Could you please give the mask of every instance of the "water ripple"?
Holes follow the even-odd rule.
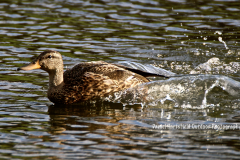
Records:
[[[177,0],[157,1],[153,0],[107,1],[64,0],[34,1],[25,0],[20,2],[15,1],[0,3],[0,38],[0,96],[0,141],[1,145],[0,154],[1,159],[146,159],[239,159],[239,128],[228,130],[220,129],[221,126],[238,126],[240,121],[239,114],[240,103],[239,96],[239,32],[239,0],[227,1],[195,1]],[[33,60],[38,54],[47,49],[57,50],[62,53],[66,69],[80,62],[99,60],[121,64],[131,67],[176,77],[168,79],[151,78],[152,82],[141,86],[140,92],[135,88],[123,93],[117,93],[108,97],[108,101],[93,101],[73,106],[61,106],[53,105],[47,98],[48,80],[47,73],[39,70],[16,72],[17,68]],[[213,125],[220,128],[216,129],[175,129],[170,127],[189,124],[198,125]],[[178,74],[219,74],[217,75],[187,75],[178,78]],[[149,95],[140,94],[146,88]],[[161,130],[160,125],[171,128]]]

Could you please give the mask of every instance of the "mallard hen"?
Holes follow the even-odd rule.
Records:
[[[145,77],[152,76],[164,76],[152,73],[149,73],[135,69],[130,68],[120,65],[107,63],[102,61],[84,62],[79,64],[68,70],[64,72],[63,67],[63,62],[61,54],[58,51],[48,50],[43,52],[34,60],[29,64],[25,66],[18,68],[18,70],[24,70],[41,69],[49,73],[49,80],[48,97],[50,101],[56,104],[70,104],[104,96],[114,92],[123,90],[150,81]]]

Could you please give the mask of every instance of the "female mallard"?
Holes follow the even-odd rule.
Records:
[[[162,76],[155,74],[149,73],[115,64],[110,64],[102,61],[88,62],[81,63],[75,66],[71,69],[63,71],[63,62],[61,54],[58,51],[48,50],[43,52],[33,61],[29,64],[25,66],[18,68],[18,70],[24,70],[41,69],[49,73],[49,82],[48,97],[51,102],[58,104],[69,104],[98,97],[105,96],[110,93],[126,89],[149,81],[146,77],[151,76]]]

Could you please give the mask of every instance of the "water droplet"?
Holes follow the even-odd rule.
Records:
[[[215,34],[222,35],[222,32],[220,31],[215,31],[214,35]]]

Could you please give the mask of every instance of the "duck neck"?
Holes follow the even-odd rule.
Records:
[[[51,72],[49,72],[49,89],[55,89],[60,86],[63,82],[63,68],[59,69],[58,69]]]

